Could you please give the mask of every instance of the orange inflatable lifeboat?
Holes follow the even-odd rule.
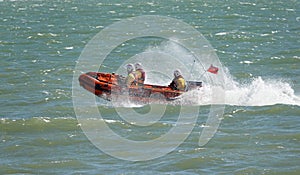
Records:
[[[144,102],[149,102],[152,100],[173,100],[187,91],[174,90],[168,86],[163,86],[146,84],[142,85],[131,85],[128,89],[124,84],[125,78],[121,75],[116,74],[112,73],[88,72],[80,75],[79,80],[80,85],[87,90],[96,95],[107,100],[111,100],[112,96],[118,97],[119,96],[127,96],[134,100]],[[197,88],[202,87],[202,82],[187,81],[187,90],[195,89]]]

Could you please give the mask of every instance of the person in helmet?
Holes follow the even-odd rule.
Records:
[[[128,87],[135,83],[135,79],[134,68],[133,64],[127,64],[126,67],[128,75],[127,76],[125,79],[125,83],[127,87]]]
[[[175,90],[179,90],[184,91],[186,86],[186,82],[182,75],[181,71],[178,69],[174,71],[174,78],[170,85],[168,86]]]
[[[141,63],[135,63],[135,70],[136,70],[134,74],[135,74],[135,78],[137,82],[138,85],[143,85],[145,80],[145,71],[144,71]]]

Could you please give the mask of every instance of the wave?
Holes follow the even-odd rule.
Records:
[[[51,132],[56,131],[70,131],[75,130],[80,127],[79,126],[77,121],[76,118],[68,117],[60,117],[56,118],[44,117],[34,117],[30,118],[13,119],[7,118],[0,118],[0,131],[12,133],[19,133],[19,132],[23,133],[27,132],[28,133],[43,132],[47,132],[47,131]]]
[[[67,132],[79,130],[81,125],[77,119],[72,117],[59,117],[55,118],[47,117],[34,117],[30,118],[22,118],[16,119],[4,118],[0,118],[0,132],[13,134],[11,133],[38,133],[42,132],[43,133],[48,132],[52,133],[57,132]],[[91,118],[93,117],[84,119],[86,123],[91,123],[91,125],[96,122],[103,122],[120,128],[127,129],[131,126],[127,122],[121,119],[109,118],[102,118],[104,119],[97,118]],[[160,128],[169,127],[175,124],[171,121],[161,121],[156,123],[151,127]]]

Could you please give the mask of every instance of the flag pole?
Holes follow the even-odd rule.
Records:
[[[196,60],[194,59],[191,70],[190,71],[190,75],[191,75],[195,64]]]
[[[208,70],[206,70],[205,69],[204,74],[203,72],[199,78],[200,80],[203,76],[207,71]]]

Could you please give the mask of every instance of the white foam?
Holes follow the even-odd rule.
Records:
[[[249,83],[242,84],[232,81],[233,84],[225,90],[226,94],[226,104],[232,105],[249,106],[264,106],[268,105],[281,104],[300,105],[300,97],[296,96],[294,91],[291,85],[287,82],[283,80],[269,79],[264,79],[261,77],[257,77],[252,79]]]
[[[291,85],[287,82],[283,80],[275,79],[265,79],[261,77],[257,77],[252,79],[247,83],[239,83],[227,77],[226,89],[224,90],[225,96],[224,104],[228,105],[239,106],[265,106],[279,104],[296,105],[300,106],[300,97],[296,95],[294,90]],[[215,91],[212,86],[203,84],[205,85],[198,90],[188,92],[182,96],[181,103],[182,101],[186,104],[209,105],[210,104],[219,104],[218,99],[213,98],[213,94]]]

